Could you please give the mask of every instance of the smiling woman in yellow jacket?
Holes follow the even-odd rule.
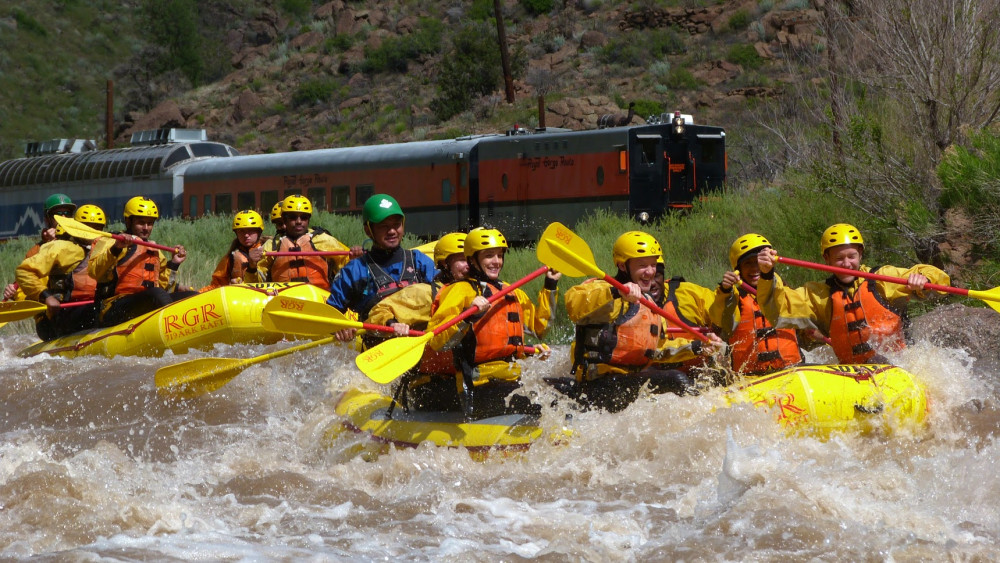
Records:
[[[524,356],[524,335],[526,330],[541,338],[547,330],[553,309],[557,280],[562,275],[550,270],[546,275],[545,287],[536,308],[522,290],[516,289],[491,305],[487,299],[506,285],[499,278],[507,245],[504,235],[493,229],[475,229],[467,235],[464,246],[469,268],[468,278],[444,287],[437,297],[428,330],[446,323],[471,306],[477,306],[480,312],[465,321],[448,328],[431,340],[430,345],[434,350],[453,350],[456,373],[456,391],[467,418],[476,419],[506,413],[536,413],[539,407],[522,396],[514,396],[507,407],[505,397],[520,387],[521,368],[515,360]]]
[[[873,269],[863,265],[864,242],[860,232],[850,224],[834,224],[822,234],[820,248],[827,265],[864,272],[873,272],[908,280],[906,285],[870,280],[852,275],[836,274],[821,282],[809,282],[799,289],[788,288],[774,272],[777,254],[773,249],[766,249],[757,255],[761,278],[758,284],[758,301],[768,321],[778,328],[816,329],[828,336],[840,363],[889,363],[880,353],[897,351],[905,347],[906,307],[911,297],[925,298],[924,285],[930,282],[941,285],[950,285],[950,279],[946,272],[929,265],[919,264],[907,269],[890,266],[884,266]]]

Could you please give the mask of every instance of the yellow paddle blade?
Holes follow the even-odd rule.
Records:
[[[996,287],[989,290],[968,290],[968,296],[982,300],[995,311],[1000,312],[1000,287]]]
[[[312,335],[323,335],[349,328],[362,328],[362,322],[349,320],[334,307],[321,303],[277,295],[263,309],[262,324],[266,330],[289,334]]]
[[[542,235],[536,251],[537,259],[551,268],[571,277],[605,277],[605,273],[595,264],[593,254],[586,242],[561,223],[555,222],[548,226]]]
[[[192,399],[219,389],[238,375],[253,363],[249,360],[217,358],[203,358],[183,362],[158,369],[154,378],[157,390],[162,395],[182,399]]]
[[[0,322],[6,323],[29,318],[46,311],[47,307],[43,304],[35,301],[27,300],[21,301],[12,301],[0,302]]]
[[[188,361],[160,368],[153,377],[159,394],[175,398],[192,399],[221,388],[247,368],[253,365],[332,342],[335,338],[331,336],[320,340],[310,342],[252,358],[245,359],[205,358]]]
[[[64,217],[56,215],[54,217],[57,223],[72,237],[92,240],[101,237],[112,237],[113,234],[94,229],[69,217]]]
[[[433,333],[429,332],[422,336],[416,337],[403,337],[390,339],[356,356],[356,365],[364,374],[377,383],[386,384],[396,379],[408,370],[419,363],[423,355],[425,346],[433,337]]]
[[[417,250],[424,254],[433,259],[434,251],[437,241],[432,241],[413,248],[410,250]]]

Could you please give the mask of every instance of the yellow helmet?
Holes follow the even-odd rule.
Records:
[[[748,233],[738,238],[732,245],[729,252],[729,257],[732,269],[736,269],[742,258],[752,253],[755,254],[765,247],[772,247],[771,243],[763,236],[755,233]]]
[[[658,242],[652,235],[639,231],[629,231],[618,237],[613,246],[613,260],[617,266],[623,266],[629,259],[652,256],[657,257],[662,256],[662,251]]]
[[[312,205],[309,199],[301,195],[290,195],[283,200],[281,204],[281,209],[282,213],[288,212],[297,213],[302,213],[311,215],[313,212]]]
[[[159,218],[158,208],[155,203],[151,200],[141,196],[136,196],[127,201],[123,214],[126,219],[133,216]]]
[[[821,253],[825,253],[831,247],[847,244],[857,244],[864,248],[864,242],[860,231],[855,227],[849,224],[839,223],[828,227],[824,232],[821,239],[820,246]]]
[[[263,229],[263,221],[261,216],[256,211],[250,210],[245,210],[237,213],[234,217],[232,228],[234,231],[238,229],[250,228]]]
[[[79,207],[74,214],[74,219],[79,222],[83,223],[98,224],[104,226],[107,224],[105,213],[100,207],[90,204],[86,204]]]
[[[270,220],[273,224],[276,221],[281,219],[282,209],[282,201],[279,201],[274,204],[270,213]]]
[[[470,231],[466,237],[464,243],[464,252],[467,257],[471,257],[478,251],[495,248],[508,248],[507,242],[503,234],[499,231],[495,229],[488,229],[479,227]]]
[[[445,235],[438,240],[434,248],[434,260],[436,264],[441,264],[451,255],[459,253],[464,253],[464,245],[467,235],[460,232],[453,232]]]

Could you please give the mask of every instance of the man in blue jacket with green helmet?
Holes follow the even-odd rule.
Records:
[[[406,286],[416,283],[428,283],[438,274],[433,260],[417,250],[402,249],[401,243],[405,230],[405,216],[395,198],[384,194],[374,194],[365,202],[362,212],[365,234],[372,240],[372,248],[362,256],[352,260],[344,266],[333,281],[328,304],[343,312],[350,309],[358,313],[359,319],[364,320],[373,306],[381,300]],[[352,328],[337,332],[338,339],[342,341],[352,341],[356,332]]]

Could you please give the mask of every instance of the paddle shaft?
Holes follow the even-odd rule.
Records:
[[[348,251],[266,251],[265,256],[345,256],[351,253]]]
[[[384,325],[379,325],[367,323],[359,323],[361,328],[371,331],[390,333],[395,332],[395,331],[392,327]],[[426,334],[424,331],[410,329],[408,333],[409,336],[422,336]],[[535,346],[525,346],[524,351],[529,354],[532,354],[536,352]]]
[[[161,245],[140,239],[137,237],[128,237],[125,235],[119,234],[105,233],[107,236],[116,240],[128,242],[142,246],[146,246],[152,248],[172,253],[176,253],[178,248]]]
[[[907,279],[861,271],[820,264],[780,256],[776,258],[780,262],[796,266],[838,274],[865,278],[893,283],[901,285],[908,285]],[[961,288],[930,283],[926,283],[923,288],[926,289],[963,296],[969,296],[969,290]]]

